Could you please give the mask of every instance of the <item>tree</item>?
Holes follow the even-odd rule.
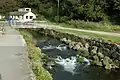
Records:
[[[17,6],[16,8],[17,4],[15,0],[0,0],[0,13],[5,14],[10,13],[8,12],[13,11],[17,9]]]

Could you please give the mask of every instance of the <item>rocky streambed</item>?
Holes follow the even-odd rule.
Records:
[[[60,39],[60,40],[68,45],[69,45],[69,47],[76,51],[77,51],[78,55],[78,59],[81,63],[83,61],[81,60],[85,57],[90,59],[93,60],[92,64],[102,67],[104,67],[106,69],[115,69],[119,68],[120,64],[120,62],[116,59],[111,59],[111,57],[109,57],[103,54],[104,53],[101,53],[105,51],[100,51],[98,47],[96,46],[92,46],[88,43],[82,44],[84,43],[79,42],[75,42],[71,40],[64,38],[62,39]]]
[[[89,47],[91,46],[86,43],[84,46],[83,44],[79,42],[75,42],[64,38],[60,40],[54,39],[50,37],[44,36],[39,36],[40,39],[36,39],[38,40],[37,47],[38,47],[43,51],[41,52],[45,53],[44,57],[42,58],[42,62],[44,62],[44,67],[52,74],[53,80],[87,80],[119,80],[120,78],[119,74],[120,72],[117,70],[108,70],[105,69],[111,69],[108,65],[111,65],[112,67],[112,69],[113,69],[113,66],[115,66],[116,69],[117,67],[118,66],[114,65],[111,64],[114,64],[113,60],[112,60],[108,57],[102,54],[103,53],[98,53],[95,47],[91,49],[92,54],[90,53],[89,52]],[[95,66],[96,65],[97,65],[99,66]],[[101,66],[103,67],[98,67]],[[74,42],[74,46],[73,44]],[[104,63],[105,60],[105,64]],[[99,62],[99,65],[98,64]],[[106,67],[107,66],[109,67]]]
[[[63,42],[68,45],[70,46],[68,47],[76,51],[77,51],[78,55],[78,59],[79,57],[80,55],[80,58],[83,57],[85,57],[93,60],[93,64],[104,68],[107,69],[118,69],[120,66],[120,45],[113,43],[104,41],[103,39],[99,38],[87,38],[76,35],[60,32],[52,29],[42,28],[40,29],[29,29],[29,31],[34,32],[37,34],[42,34],[42,35],[51,37],[55,39],[57,39]]]

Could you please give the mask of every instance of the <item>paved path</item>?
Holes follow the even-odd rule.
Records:
[[[29,61],[27,53],[26,48],[25,42],[20,34],[16,30],[9,27],[7,27],[7,30],[5,35],[1,35],[0,33],[0,72],[2,79],[3,80],[32,80],[31,77],[32,72],[30,68],[29,69],[29,64],[28,60]]]
[[[21,25],[17,26],[15,26],[13,27],[20,28],[47,28],[58,29],[62,29],[71,30],[85,32],[98,34],[105,35],[111,36],[109,35],[114,36],[120,36],[120,33],[107,32],[101,31],[87,30],[83,29],[69,28],[64,27],[56,25],[48,24],[47,22],[45,23],[41,23],[37,24],[39,23],[34,24],[30,25],[32,24],[25,26],[23,25],[19,26]],[[1,23],[2,23],[2,22],[1,21]],[[34,25],[36,26],[33,26]]]

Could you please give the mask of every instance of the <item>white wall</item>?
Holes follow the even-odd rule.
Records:
[[[31,20],[36,19],[36,15],[34,13],[30,12],[26,13],[28,14],[25,14],[23,19],[25,20],[23,21],[33,21]],[[30,19],[30,16],[33,16],[33,19]],[[28,19],[26,19],[26,16],[28,16]]]
[[[31,8],[20,8],[22,9],[18,9],[18,12],[23,12],[27,11],[27,12],[31,12]],[[26,10],[28,9],[28,11]]]
[[[2,19],[2,16],[0,14],[0,19]]]

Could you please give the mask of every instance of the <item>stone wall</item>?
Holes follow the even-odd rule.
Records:
[[[64,33],[57,31],[56,31],[52,29],[40,28],[42,29],[28,29],[36,32],[38,33],[36,34],[41,34],[55,38],[56,38],[68,44],[70,48],[74,49],[75,50],[80,51],[81,49],[85,51],[86,50],[88,51],[90,55],[95,52],[98,53],[102,53],[104,56],[105,58],[106,56],[113,60],[113,62],[118,62],[116,63],[118,67],[119,65],[120,67],[119,63],[120,65],[120,45],[114,43],[106,42],[102,39],[100,38],[86,38],[79,36],[74,35],[72,34]],[[95,55],[92,55],[93,59]],[[105,60],[103,59],[101,58],[101,60]]]

